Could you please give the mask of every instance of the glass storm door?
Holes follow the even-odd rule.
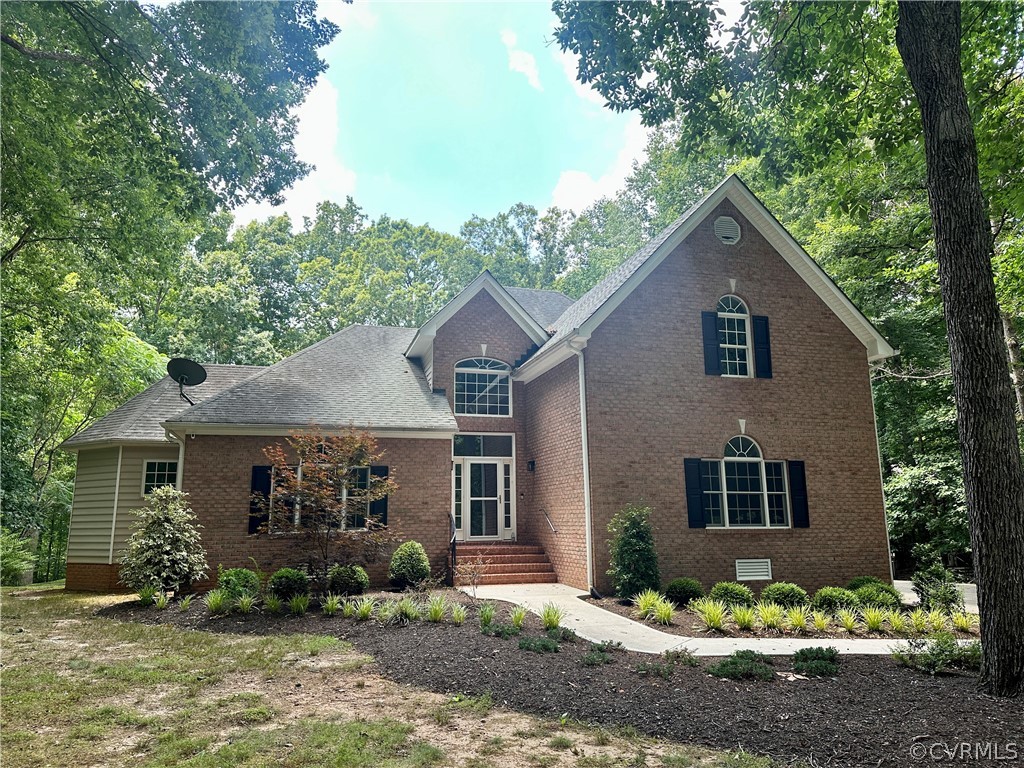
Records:
[[[513,504],[513,486],[512,461],[508,459],[471,459],[463,458],[453,463],[453,512],[457,539],[463,541],[474,539],[515,539],[515,522]]]
[[[468,484],[469,538],[494,538],[498,537],[499,509],[502,495],[499,480],[501,476],[499,463],[491,461],[469,461],[468,466]]]

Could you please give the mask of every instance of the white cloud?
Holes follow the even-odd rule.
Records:
[[[298,123],[295,145],[297,157],[301,160],[315,166],[314,170],[286,191],[284,204],[275,207],[266,202],[245,204],[234,211],[236,223],[241,224],[275,215],[289,214],[294,226],[301,226],[303,216],[315,217],[317,204],[325,200],[342,203],[345,196],[354,194],[356,186],[356,173],[344,165],[336,154],[338,131],[338,90],[322,75],[301,106],[296,109]]]
[[[573,89],[580,98],[603,107],[607,100],[588,85],[579,82],[577,78],[578,56],[568,51],[562,51],[560,47],[552,46],[552,55],[556,62],[562,69]]]
[[[537,90],[543,90],[539,77],[539,73],[535,57],[526,51],[516,48],[517,37],[513,31],[506,29],[500,32],[501,41],[507,50],[509,58],[509,67],[510,71],[521,73],[525,76],[530,86]]]
[[[646,145],[651,130],[642,125],[638,115],[634,115],[625,127],[622,146],[608,170],[596,179],[588,173],[580,170],[567,170],[562,172],[552,193],[551,205],[561,208],[581,212],[602,197],[610,197],[623,187],[626,178],[630,175],[634,162],[642,162],[646,157]]]
[[[378,18],[372,11],[368,3],[358,0],[352,3],[347,3],[340,0],[319,0],[317,5],[318,15],[331,21],[341,27],[343,33],[347,28],[354,26],[366,29],[373,29],[377,24]]]

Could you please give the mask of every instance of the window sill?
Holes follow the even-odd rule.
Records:
[[[722,526],[706,526],[704,530],[710,532],[760,532],[783,531],[788,531],[795,530],[790,526],[732,526],[728,527]]]

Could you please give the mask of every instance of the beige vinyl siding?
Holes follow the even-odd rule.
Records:
[[[114,537],[113,556],[114,562],[118,562],[127,540],[131,533],[131,524],[134,518],[131,514],[131,510],[144,506],[145,501],[142,495],[144,461],[178,461],[178,446],[159,447],[124,445],[121,463],[121,479],[118,497],[118,507]],[[107,544],[109,549],[109,527]]]
[[[111,526],[112,522],[118,454],[119,448],[111,448],[82,450],[78,452],[73,502],[68,544],[68,561],[75,563],[109,563]]]

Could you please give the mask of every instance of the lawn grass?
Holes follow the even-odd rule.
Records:
[[[57,592],[58,584],[38,589],[0,589],[1,635],[4,662],[0,674],[4,768],[50,765],[171,766],[335,766],[342,768],[418,768],[435,765],[516,766],[528,763],[556,766],[625,765],[644,755],[648,765],[692,765],[710,768],[741,765],[732,755],[579,724],[535,718],[497,708],[489,695],[445,697],[400,686],[375,674],[369,660],[335,637],[305,634],[258,636],[187,631],[168,626],[120,622],[94,615],[98,608],[129,598]]]

